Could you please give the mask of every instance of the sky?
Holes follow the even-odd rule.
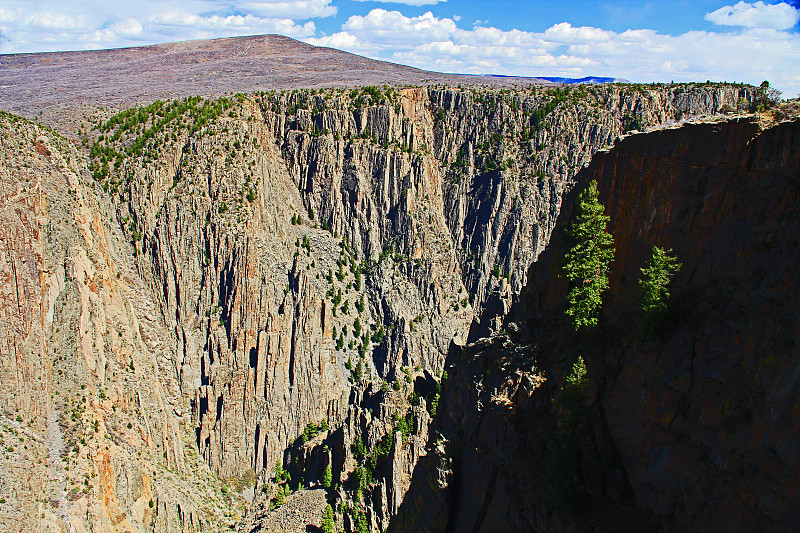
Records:
[[[635,82],[706,81],[736,81],[759,84],[766,79],[789,99],[800,95],[800,0],[765,1],[697,0],[575,0],[571,1],[537,0],[176,0],[58,0],[2,0],[0,7],[0,53],[35,52],[125,47],[191,39],[274,33],[375,58],[442,72],[536,76],[604,76],[622,78]]]

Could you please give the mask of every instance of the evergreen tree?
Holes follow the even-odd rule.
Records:
[[[652,250],[652,255],[646,267],[640,269],[642,276],[639,280],[642,309],[645,313],[646,327],[649,331],[658,326],[667,310],[670,296],[669,290],[672,279],[681,266],[676,257],[671,254],[673,250],[667,250],[654,246]]]
[[[613,238],[606,230],[610,217],[603,213],[604,208],[598,199],[597,183],[593,180],[579,196],[579,203],[576,217],[570,229],[570,233],[575,242],[566,257],[565,272],[572,285],[568,298],[568,307],[565,313],[571,317],[576,330],[583,326],[597,326],[602,300],[602,294],[609,286],[608,276],[615,249]]]
[[[323,475],[323,485],[326,489],[330,488],[332,481],[332,470],[330,465],[326,465]]]
[[[322,525],[322,529],[324,533],[335,533],[335,528],[334,515],[332,507],[329,503],[324,510]]]
[[[369,523],[367,519],[366,513],[358,509],[356,517],[356,533],[369,533]]]
[[[287,495],[286,490],[284,485],[279,485],[278,488],[275,499],[275,506],[278,507],[282,506],[285,502],[285,500]]]
[[[582,392],[587,386],[588,379],[586,376],[587,370],[583,356],[578,356],[578,358],[573,365],[571,373],[565,378],[565,390],[578,393]]]
[[[285,473],[280,460],[277,460],[275,464],[275,476],[274,478],[277,483],[281,483],[284,479]]]

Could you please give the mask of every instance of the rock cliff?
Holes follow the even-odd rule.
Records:
[[[278,490],[276,462],[305,486],[321,482],[329,466],[338,502],[337,521],[349,530],[361,519],[374,531],[387,528],[417,477],[419,459],[439,461],[427,445],[438,438],[429,432],[445,363],[467,340],[494,333],[531,276],[527,270],[548,245],[563,199],[594,154],[627,131],[657,129],[689,116],[716,114],[752,102],[755,92],[748,87],[677,85],[504,90],[464,87],[334,89],[263,93],[211,100],[193,98],[153,104],[107,116],[87,138],[83,152],[36,125],[6,117],[4,145],[12,165],[3,174],[6,260],[4,345],[7,352],[3,392],[14,410],[7,426],[53,440],[38,453],[68,457],[62,462],[16,458],[18,465],[35,464],[40,486],[69,466],[67,494],[70,505],[55,497],[40,504],[50,522],[121,530],[141,528],[202,530],[236,521],[246,498],[252,501],[240,528],[259,528]],[[26,508],[20,521],[41,515]]]
[[[441,399],[437,447],[424,460],[391,530],[481,531],[588,530],[736,530],[791,531],[798,527],[796,432],[798,293],[795,270],[798,258],[797,226],[800,124],[796,119],[761,129],[755,121],[747,119],[693,124],[625,138],[612,149],[598,153],[566,197],[548,248],[531,268],[528,282],[507,318],[504,333],[467,347],[450,358],[450,380]],[[617,249],[600,329],[576,334],[564,314],[568,286],[562,272],[577,192],[596,179]],[[654,245],[672,249],[683,265],[674,279],[670,313],[655,334],[644,329],[636,283]],[[588,387],[577,400],[570,398],[565,379],[579,355],[586,359]]]
[[[2,401],[0,515],[6,531],[172,531],[183,528],[199,530],[236,522],[238,502],[221,492],[223,484],[197,455],[189,413],[181,408],[180,392],[167,369],[176,355],[164,320],[127,256],[128,251],[108,198],[94,190],[84,155],[57,133],[5,113],[0,118],[2,165],[0,172],[1,259],[2,315],[0,373]]]
[[[616,87],[560,91],[497,92],[481,90],[367,88],[362,90],[299,91],[261,94],[220,103],[214,123],[197,125],[212,104],[197,101],[183,126],[174,108],[155,111],[143,121],[154,133],[137,156],[120,159],[119,171],[110,171],[107,183],[118,192],[118,212],[138,250],[137,265],[165,316],[175,317],[176,369],[198,426],[198,448],[216,471],[225,478],[250,468],[266,474],[308,423],[325,418],[333,428],[343,423],[352,407],[352,391],[371,381],[402,381],[401,368],[438,376],[448,352],[470,335],[488,334],[526,280],[526,269],[547,242],[559,209],[561,194],[571,186],[573,174],[600,148],[625,131],[663,124],[684,114],[714,113],[752,97],[748,89],[683,87]],[[107,150],[119,150],[129,136],[124,123],[105,125]],[[358,431],[342,445],[348,450]]]

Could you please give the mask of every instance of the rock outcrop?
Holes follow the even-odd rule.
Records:
[[[127,256],[126,246],[108,198],[98,193],[88,178],[85,157],[55,132],[4,113],[0,118],[2,164],[0,168],[0,223],[2,314],[0,325],[0,396],[2,400],[0,518],[6,531],[151,531],[200,530],[236,522],[235,499],[221,493],[222,483],[198,456],[189,412],[182,409],[177,384],[165,370],[176,356],[163,320]]]
[[[421,530],[711,530],[793,531],[798,525],[796,430],[798,300],[795,266],[799,260],[797,179],[800,174],[800,122],[794,119],[761,130],[756,122],[749,119],[700,123],[628,137],[608,151],[598,153],[567,196],[548,247],[531,269],[528,284],[507,318],[505,333],[469,346],[452,357],[451,379],[442,396],[438,451],[424,460],[392,529],[396,531]],[[617,249],[599,331],[575,333],[564,314],[568,285],[561,275],[577,193],[592,179],[597,180]],[[673,250],[682,265],[673,282],[671,311],[655,334],[643,328],[637,281],[654,245]],[[578,355],[585,359],[589,386],[575,403],[564,383]]]

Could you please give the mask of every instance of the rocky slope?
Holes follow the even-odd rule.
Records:
[[[507,332],[476,344],[453,356],[452,376],[443,394],[435,453],[424,459],[392,530],[480,531],[585,530],[708,530],[793,531],[798,525],[796,434],[798,424],[796,354],[797,332],[798,191],[800,124],[796,119],[761,129],[751,119],[704,123],[629,137],[607,152],[601,152],[577,178],[578,184],[568,196],[548,248],[531,269],[530,282],[507,319]],[[568,286],[561,274],[565,252],[571,244],[567,233],[577,193],[593,178],[599,183],[600,200],[606,207],[617,250],[600,331],[576,334],[564,315]],[[653,245],[672,248],[683,265],[674,281],[671,313],[656,334],[644,334],[636,281]],[[589,387],[575,398],[564,380],[579,355],[585,357]]]
[[[469,339],[493,332],[528,279],[527,269],[547,245],[565,195],[593,154],[625,131],[660,127],[680,118],[749,106],[755,93],[748,87],[679,85],[493,91],[475,88],[378,89],[271,92],[212,101],[195,98],[154,104],[108,117],[87,137],[83,154],[50,132],[22,121],[7,119],[6,146],[12,165],[3,177],[6,194],[7,272],[29,272],[5,280],[7,328],[3,337],[9,356],[4,388],[24,425],[42,441],[44,414],[52,418],[50,451],[74,449],[64,462],[53,461],[52,479],[69,466],[68,484],[75,504],[44,502],[51,523],[96,524],[102,529],[205,529],[235,521],[242,494],[255,498],[240,527],[247,531],[270,519],[269,503],[284,486],[319,484],[330,466],[338,523],[350,530],[361,520],[374,532],[388,527],[416,473],[417,462],[428,454],[429,427],[446,358]],[[291,483],[275,473],[276,461],[292,475]],[[23,386],[39,375],[42,389]],[[37,484],[45,483],[43,454]],[[14,456],[21,467],[38,463]],[[28,192],[26,176],[40,187]]]
[[[128,252],[107,197],[97,192],[88,172],[84,155],[54,132],[5,113],[0,118],[0,147],[4,163],[0,168],[0,218],[2,313],[0,372],[2,405],[0,515],[5,531],[172,531],[182,528],[211,530],[237,521],[239,501],[221,493],[223,484],[197,455],[189,413],[180,407],[179,390],[166,367],[175,358],[164,320],[127,257]]]

